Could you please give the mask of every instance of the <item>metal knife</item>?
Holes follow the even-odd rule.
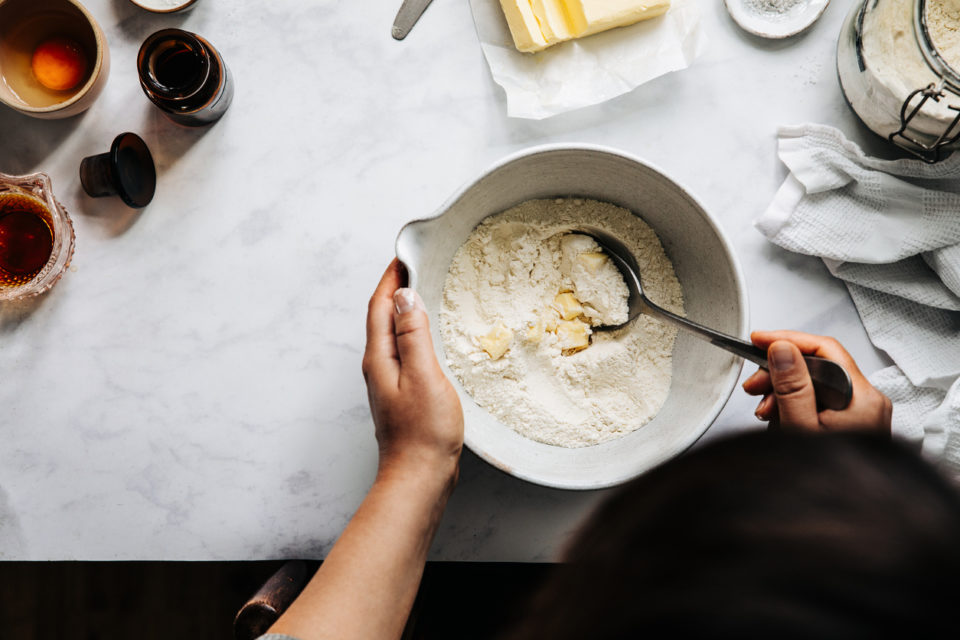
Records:
[[[395,40],[402,40],[407,36],[428,6],[431,4],[432,0],[404,0],[395,19],[392,30],[392,35]]]

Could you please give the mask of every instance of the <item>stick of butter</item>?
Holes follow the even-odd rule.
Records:
[[[570,20],[578,37],[589,35],[617,27],[626,26],[662,15],[670,8],[670,0],[563,0]]]
[[[501,0],[501,4],[517,49],[522,52],[533,52],[541,50],[549,46],[541,30],[532,8],[530,0]]]
[[[593,34],[620,26],[625,26],[661,15],[669,9],[671,0],[500,0],[517,49],[522,52],[535,52],[560,42]]]
[[[576,35],[571,25],[565,9],[562,0],[530,0],[532,9],[547,46],[554,43],[574,38]]]

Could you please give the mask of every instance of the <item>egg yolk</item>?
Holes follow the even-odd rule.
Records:
[[[33,53],[32,62],[32,70],[38,81],[46,88],[57,91],[63,91],[73,89],[85,79],[87,72],[87,57],[83,50],[77,42],[63,37],[57,37],[42,42]]]

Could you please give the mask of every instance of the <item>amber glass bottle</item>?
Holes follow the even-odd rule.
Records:
[[[230,72],[217,50],[206,40],[195,34],[178,29],[164,29],[149,36],[140,48],[137,61],[140,83],[148,98],[172,120],[185,126],[204,126],[214,122],[223,116],[230,104],[233,96],[233,86]]]

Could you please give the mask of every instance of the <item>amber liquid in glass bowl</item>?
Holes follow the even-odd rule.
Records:
[[[21,194],[6,193],[0,195],[0,287],[17,287],[26,284],[38,274],[48,262],[53,250],[53,235],[50,212],[44,204],[34,197]]]
[[[61,277],[69,265],[73,255],[75,239],[72,223],[66,212],[53,196],[49,177],[40,173],[27,176],[12,176],[0,173],[0,301],[29,297],[49,290]]]

